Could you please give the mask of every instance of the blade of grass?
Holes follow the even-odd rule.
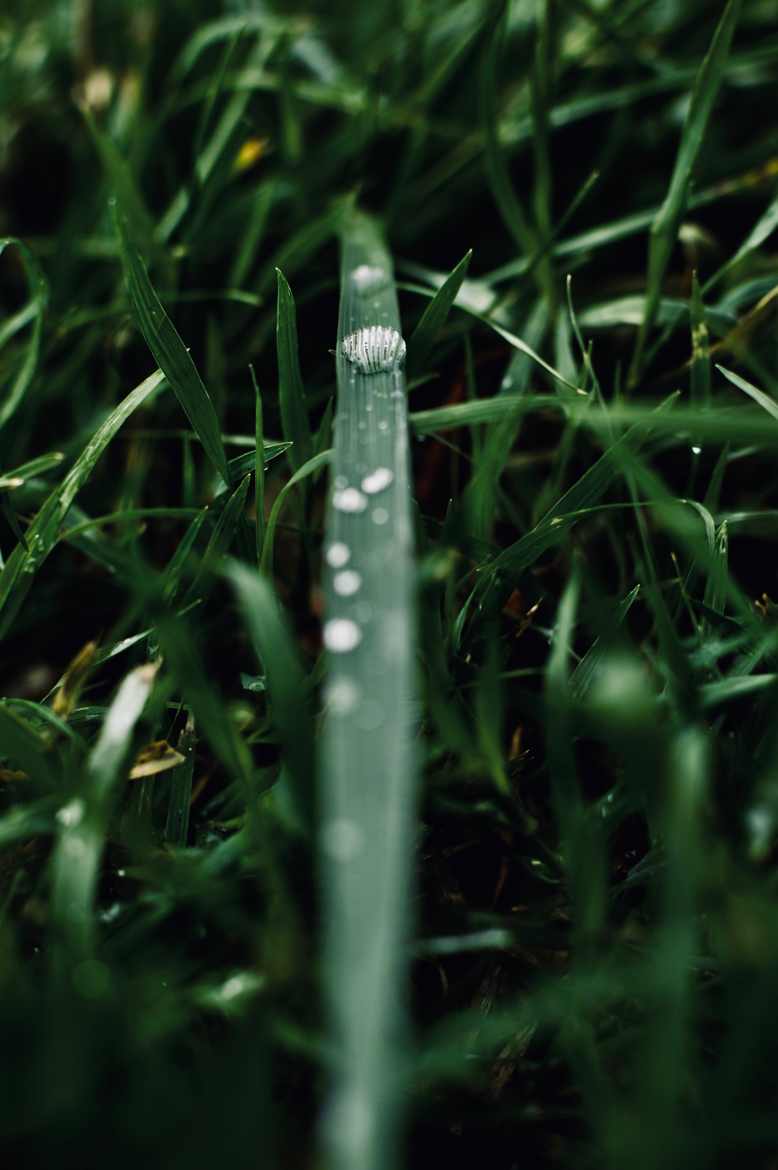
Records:
[[[112,208],[129,297],[138,326],[154,359],[167,378],[194,431],[198,436],[208,457],[223,480],[229,484],[229,473],[217,415],[207,390],[188,351],[167,314],[152,285],[140,256],[130,239],[124,213],[115,199]]]
[[[341,296],[336,363],[338,390],[332,494],[327,518],[325,647],[328,652],[325,723],[321,753],[321,862],[325,901],[324,984],[337,1060],[324,1131],[333,1170],[385,1170],[397,1164],[401,1106],[401,1078],[405,1065],[406,936],[408,928],[415,780],[411,703],[414,692],[415,628],[405,383],[398,307],[389,256],[373,222],[355,211],[343,215]]]
[[[165,830],[165,837],[168,843],[174,847],[183,848],[187,845],[196,742],[194,720],[189,713],[186,723],[179,736],[177,746],[178,750],[185,758],[185,762],[175,769],[170,784],[170,791]]]
[[[67,956],[85,957],[93,950],[95,941],[94,900],[107,827],[115,791],[128,755],[135,726],[142,714],[156,677],[156,667],[148,663],[135,669],[124,679],[104,719],[99,737],[88,758],[83,787],[57,814],[60,829],[51,862],[52,876],[51,915],[54,928]],[[61,961],[64,955],[58,951],[55,957]]]
[[[277,303],[276,336],[279,384],[279,398],[284,438],[293,445],[287,454],[292,471],[296,471],[313,456],[313,444],[299,362],[295,304],[291,289],[280,269],[276,269],[277,281]]]
[[[62,523],[77,494],[88,480],[100,457],[126,419],[159,389],[165,379],[161,371],[155,371],[129,394],[111,413],[91,438],[66,477],[49,495],[26,532],[26,546],[16,545],[0,575],[0,638],[7,633],[31,586],[35,574],[50,553],[57,541]]]
[[[0,429],[4,426],[17,410],[29,388],[37,370],[41,349],[44,319],[48,298],[48,286],[38,263],[27,245],[21,240],[14,237],[0,238],[0,255],[9,247],[16,247],[20,255],[30,294],[29,310],[23,310],[25,324],[29,318],[32,322],[32,327],[24,355],[17,370],[4,394],[4,399],[0,407]]]
[[[421,372],[438,335],[446,320],[467,273],[472,255],[472,249],[470,249],[439,288],[425,309],[408,343],[408,376],[411,377]]]
[[[282,744],[284,767],[288,779],[293,811],[297,820],[308,833],[312,831],[315,819],[313,721],[304,674],[296,654],[290,629],[269,581],[257,572],[237,563],[228,566],[226,574],[236,591],[256,653],[266,674],[268,691],[272,704],[272,718]]]
[[[654,324],[664,279],[681,221],[686,209],[692,172],[703,141],[709,119],[723,78],[732,39],[740,12],[741,0],[729,0],[716,29],[711,45],[696,77],[676,159],[667,194],[652,224],[650,235],[645,310],[638,334],[628,377],[628,386],[634,386],[640,378],[646,344]]]

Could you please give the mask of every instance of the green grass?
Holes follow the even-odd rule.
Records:
[[[773,3],[571,0],[318,4],[11,0],[0,19],[0,1154],[14,1165],[391,1170],[457,1165],[713,1170],[736,1163],[769,1170],[775,1165],[778,962],[778,580],[777,135],[770,116],[778,49]]]

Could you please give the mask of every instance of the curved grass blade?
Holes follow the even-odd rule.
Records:
[[[457,296],[467,273],[472,255],[471,248],[450,274],[426,307],[408,343],[408,366],[409,376],[419,373],[423,368],[429,354]]]
[[[154,290],[140,255],[130,240],[123,212],[114,199],[112,205],[129,297],[137,323],[151,353],[168,380],[212,464],[225,482],[229,482],[229,472],[216,411],[206,388],[188,351]]]
[[[4,395],[4,400],[0,406],[0,428],[5,425],[19,407],[35,375],[40,355],[44,319],[48,298],[48,285],[33,254],[23,241],[14,237],[0,238],[0,255],[9,246],[15,246],[19,251],[30,292],[30,304],[16,316],[19,329],[31,319],[32,328],[24,356]],[[8,339],[11,331],[7,331],[3,341]]]
[[[156,676],[156,666],[147,664],[133,670],[122,682],[105,718],[97,741],[88,758],[83,790],[60,809],[57,818],[60,828],[52,859],[52,884],[51,909],[52,923],[67,954],[85,956],[94,948],[94,924],[93,905],[106,832],[116,787],[131,746],[132,734],[146,704]]]
[[[332,493],[327,517],[324,643],[329,655],[325,699],[327,710],[321,753],[321,862],[325,904],[324,981],[336,1061],[324,1133],[332,1170],[385,1170],[396,1165],[401,1117],[400,1081],[405,1067],[406,938],[409,926],[409,894],[415,796],[415,768],[411,703],[414,694],[415,616],[404,355],[396,295],[388,253],[372,221],[356,212],[346,212],[343,221],[340,313],[336,363],[338,387]]]
[[[274,543],[275,532],[281,511],[291,490],[310,475],[314,475],[331,460],[332,450],[326,450],[314,456],[298,469],[284,485],[274,501],[265,530],[260,565],[261,570],[267,574],[271,574],[273,567]]]
[[[49,495],[25,533],[26,547],[20,544],[15,547],[0,575],[0,637],[4,636],[22,605],[36,573],[57,542],[61,525],[78,492],[88,480],[98,460],[127,418],[156,392],[166,379],[159,369],[136,387],[111,413],[94,434],[65,478]]]
[[[46,743],[28,723],[13,713],[5,703],[0,702],[0,756],[18,766],[47,789],[53,788],[53,775],[49,760],[46,757]]]
[[[5,473],[0,473],[0,489],[11,490],[24,485],[28,480],[32,479],[61,464],[65,457],[63,452],[56,451],[36,457]]]

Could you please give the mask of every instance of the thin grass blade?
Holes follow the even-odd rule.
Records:
[[[277,306],[276,333],[279,385],[279,397],[284,438],[292,444],[288,458],[293,471],[298,471],[313,455],[313,445],[299,361],[295,303],[291,289],[282,272],[277,268]]]
[[[158,365],[167,378],[182,408],[199,438],[208,457],[223,480],[229,483],[229,471],[222,441],[219,423],[213,403],[190,354],[166,312],[152,285],[141,257],[130,239],[124,213],[115,200],[113,204],[114,221],[118,237],[129,297],[137,323],[149,349]]]

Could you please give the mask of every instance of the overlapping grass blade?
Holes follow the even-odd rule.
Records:
[[[29,339],[22,358],[10,382],[10,386],[4,389],[3,400],[0,404],[0,429],[4,426],[17,410],[31,384],[36,372],[41,350],[44,318],[48,299],[48,286],[40,266],[27,245],[21,240],[14,237],[0,238],[0,255],[9,247],[16,247],[19,251],[30,294],[29,305],[4,325],[0,344],[4,344],[17,330],[32,322]]]
[[[93,950],[95,927],[93,905],[107,826],[122,767],[128,755],[135,726],[142,714],[156,677],[156,667],[149,664],[137,668],[124,679],[105,717],[100,734],[89,756],[81,789],[61,808],[57,816],[60,828],[52,859],[52,920],[60,941],[70,955],[83,957]]]
[[[112,412],[94,434],[61,484],[52,491],[25,533],[26,546],[16,545],[0,575],[0,638],[6,633],[30,589],[34,575],[56,544],[62,523],[77,494],[87,481],[104,451],[128,417],[154,394],[164,382],[164,375],[159,371],[155,371],[129,394]]]
[[[213,466],[225,482],[229,482],[229,471],[222,441],[219,423],[213,403],[191,356],[166,312],[150,281],[144,264],[129,236],[123,210],[114,200],[113,206],[115,227],[117,231],[130,301],[139,327],[152,355],[167,379]]]
[[[313,720],[306,688],[306,681],[294,648],[290,631],[272,587],[265,577],[235,562],[229,568],[227,574],[236,591],[254,647],[266,674],[268,691],[272,705],[272,718],[282,744],[283,762],[291,797],[292,810],[299,824],[310,833],[314,824],[315,805],[314,782]]]
[[[640,376],[647,339],[653,327],[661,294],[662,284],[682,218],[685,213],[692,171],[701,147],[708,123],[723,77],[730,46],[740,11],[741,0],[728,0],[707,54],[696,78],[676,160],[668,190],[663,203],[652,224],[649,249],[645,311],[637,338],[629,376],[629,384],[635,384]]]
[[[418,373],[422,370],[439,332],[443,326],[466,276],[472,254],[472,248],[464,256],[437,291],[425,309],[408,343],[408,354],[407,361],[409,374]]]
[[[397,1164],[401,1074],[404,1066],[405,940],[409,922],[409,875],[412,853],[415,778],[411,702],[414,691],[415,624],[405,385],[399,315],[389,256],[373,222],[355,211],[344,215],[337,357],[338,400],[331,499],[327,518],[324,643],[329,656],[325,697],[327,710],[321,757],[321,851],[326,925],[324,979],[335,1053],[334,1082],[324,1128],[333,1170],[382,1170]]]
[[[277,303],[276,334],[279,386],[279,397],[284,438],[292,444],[288,457],[293,471],[298,471],[312,456],[313,446],[299,361],[295,303],[289,284],[281,271],[277,268]]]

